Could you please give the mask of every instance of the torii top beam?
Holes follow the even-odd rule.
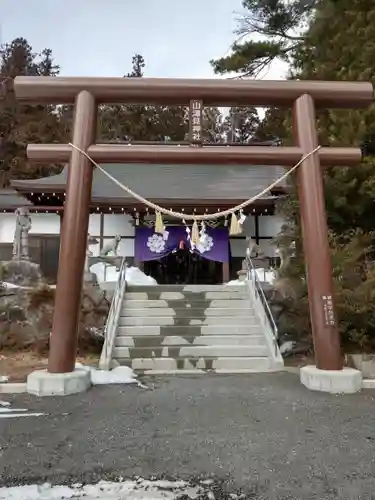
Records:
[[[110,103],[188,105],[191,99],[201,99],[207,107],[213,105],[220,106],[250,105],[263,106],[292,106],[295,100],[305,94],[311,95],[316,107],[341,108],[365,108],[373,102],[375,92],[370,82],[282,80],[278,81],[239,79],[175,79],[153,78],[130,78],[38,77],[17,76],[14,81],[14,90],[18,101],[27,104],[72,104],[81,91],[86,90],[95,97],[97,103]]]

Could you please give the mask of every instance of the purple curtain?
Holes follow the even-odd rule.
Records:
[[[135,235],[135,259],[139,261],[148,261],[161,259],[179,248],[181,240],[188,249],[191,243],[188,240],[188,235],[184,226],[170,226],[166,228],[165,235],[155,233],[153,228],[148,228],[144,227],[136,228]],[[199,245],[194,249],[194,253],[198,254],[207,259],[219,262],[228,262],[229,258],[229,237],[227,228],[212,228],[206,227],[207,238],[204,245]]]

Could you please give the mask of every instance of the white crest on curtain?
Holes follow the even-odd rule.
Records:
[[[199,243],[196,245],[196,249],[201,253],[209,252],[214,245],[214,242],[212,237],[206,234],[203,240],[202,238]]]
[[[166,244],[166,240],[163,235],[155,234],[151,235],[153,236],[148,237],[147,242],[146,244],[150,251],[150,252],[157,253],[162,253],[165,249]]]

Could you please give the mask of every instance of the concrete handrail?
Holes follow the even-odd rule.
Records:
[[[278,329],[260,281],[255,267],[252,262],[251,258],[247,254],[246,259],[248,275],[248,288],[251,294],[255,310],[258,315],[265,333],[267,342],[270,347],[274,361],[284,363],[278,345]]]

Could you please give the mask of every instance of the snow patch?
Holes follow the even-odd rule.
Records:
[[[282,355],[283,355],[292,351],[296,345],[296,342],[294,341],[286,341],[282,343],[279,349],[281,354]]]
[[[17,409],[13,409],[6,407],[4,408],[0,408],[0,415],[1,413],[16,412],[27,412],[28,410],[24,408]]]
[[[238,286],[238,285],[242,286],[246,284],[246,280],[244,281],[242,281],[238,279],[236,280],[232,280],[225,284],[228,286]]]
[[[259,281],[264,282],[266,282],[272,285],[274,283],[275,279],[275,273],[266,269],[262,268],[256,268],[255,271],[252,271],[251,272],[253,276],[255,272],[257,277]],[[243,281],[238,280],[233,280],[227,283],[227,285],[243,285],[248,281],[247,278]]]
[[[1,282],[2,286],[5,286],[3,287],[11,289],[16,288],[29,288],[31,287],[26,287],[22,286],[7,282]]]
[[[29,410],[24,408],[13,408],[9,407],[11,406],[9,402],[4,401],[0,401],[0,419],[18,418],[22,417],[39,416],[43,416],[44,414],[45,413],[37,412],[29,412]]]
[[[274,283],[275,279],[275,273],[274,271],[270,271],[266,269],[261,268],[257,268],[256,271],[258,279],[262,282],[266,282],[272,285]]]
[[[109,371],[97,369],[98,368],[83,365],[80,363],[76,363],[75,368],[82,369],[90,372],[91,381],[92,385],[120,384],[136,384],[142,388],[147,388],[142,383],[137,380],[137,376],[131,368],[126,366],[119,366]]]
[[[129,285],[138,286],[153,286],[158,285],[157,281],[153,278],[149,276],[144,273],[137,267],[132,266],[126,269],[126,281]]]
[[[2,286],[7,289],[11,290],[12,289],[33,290],[38,287],[32,286],[27,286],[19,285],[8,282],[1,282]],[[48,288],[53,289],[57,288],[56,287],[56,283],[55,285],[48,285]]]
[[[77,499],[81,498],[89,500],[99,499],[104,500],[114,500],[118,499],[137,500],[176,500],[182,497],[188,499],[196,499],[199,495],[206,494],[208,498],[214,498],[213,494],[210,488],[211,481],[202,483],[200,486],[192,486],[188,483],[184,481],[150,481],[139,478],[138,480],[113,482],[104,481],[91,485],[53,486],[47,483],[42,485],[34,485],[4,488],[0,488],[0,500],[54,500]]]

